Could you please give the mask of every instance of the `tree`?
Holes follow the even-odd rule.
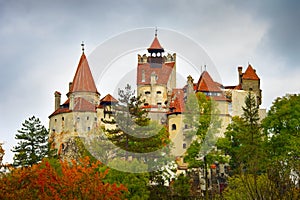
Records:
[[[204,162],[199,158],[204,156],[210,151],[216,140],[216,135],[219,131],[220,125],[221,127],[221,122],[218,116],[219,112],[216,107],[216,103],[211,99],[206,97],[206,95],[200,92],[189,96],[185,105],[186,110],[184,122],[187,126],[189,128],[187,132],[187,137],[190,137],[191,143],[190,147],[187,150],[186,156],[184,158],[185,162],[189,163],[189,168],[196,168],[204,166]]]
[[[190,181],[189,177],[184,175],[185,174],[180,174],[175,181],[171,184],[171,189],[172,187],[173,194],[175,198],[175,200],[177,196],[179,199],[188,199],[191,193],[191,188]]]
[[[135,91],[132,91],[131,86],[127,84],[124,90],[119,90],[119,103],[115,109],[116,113],[115,118],[119,128],[120,128],[120,132],[116,133],[107,133],[109,139],[117,146],[121,148],[120,156],[125,157],[127,160],[129,156],[142,160],[143,160],[149,164],[148,169],[153,171],[152,167],[156,168],[159,164],[163,157],[167,162],[170,149],[167,147],[170,142],[169,135],[167,128],[155,121],[150,121],[150,118],[148,118],[148,111],[142,107],[144,101],[140,98],[142,96],[134,97]]]
[[[276,183],[276,188],[274,188],[277,199],[295,199],[299,198],[299,192],[296,196],[295,190],[300,187],[300,150],[299,146],[300,142],[300,94],[295,94],[293,95],[286,95],[286,96],[277,98],[273,103],[266,117],[262,123],[264,133],[267,139],[265,141],[265,151],[267,152],[266,167],[265,165],[269,179]]]
[[[128,199],[138,200],[149,199],[150,195],[149,197],[150,192],[148,188],[149,180],[149,173],[146,172],[142,173],[133,173],[131,172],[138,171],[147,171],[145,170],[140,170],[135,168],[140,168],[147,169],[147,165],[144,164],[136,159],[134,159],[131,161],[127,161],[120,159],[116,159],[109,163],[109,165],[110,169],[108,174],[107,175],[104,180],[104,182],[112,184],[115,183],[124,185],[127,189],[129,191],[125,194],[125,198]],[[104,171],[108,168],[105,165],[100,171]],[[122,171],[116,170],[117,169],[122,169]]]
[[[99,162],[91,162],[88,157],[87,157],[77,161],[73,160],[70,164],[68,161],[59,161],[56,159],[45,159],[41,162],[25,168],[15,168],[12,172],[1,177],[0,184],[1,191],[0,195],[0,199],[79,199],[123,199],[124,195],[128,190],[120,183],[118,187],[116,183],[109,184],[103,181],[109,171],[108,169],[103,172],[98,171],[103,165]]]
[[[16,139],[19,140],[18,144],[14,147],[12,151],[15,152],[14,160],[13,165],[16,166],[30,166],[41,161],[45,157],[49,155],[53,151],[50,151],[50,146],[48,142],[48,132],[45,127],[41,124],[40,120],[34,116],[23,122],[21,130],[18,130],[19,134],[16,134]]]
[[[0,168],[2,165],[3,158],[5,154],[4,148],[3,150],[2,145],[4,143],[0,143]]]
[[[242,117],[233,117],[232,122],[227,128],[227,130],[225,133],[225,138],[218,139],[217,146],[220,150],[221,149],[227,154],[231,155],[231,168],[235,170],[237,174],[245,170],[249,173],[256,174],[262,169],[261,163],[262,159],[263,161],[264,153],[262,149],[263,136],[261,131],[261,127],[259,121],[259,110],[256,104],[255,96],[249,92],[245,99],[245,107],[241,108],[244,110]]]

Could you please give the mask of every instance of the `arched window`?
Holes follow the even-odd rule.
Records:
[[[172,130],[176,130],[176,124],[172,124]]]

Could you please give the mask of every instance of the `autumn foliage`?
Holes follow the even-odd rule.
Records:
[[[108,172],[108,168],[104,173],[99,171],[101,164],[100,162],[90,162],[89,158],[84,158],[78,162],[56,161],[44,160],[40,163],[36,164],[31,167],[26,167],[14,169],[12,172],[1,177],[0,186],[1,190],[0,199],[113,199],[122,199],[122,198],[127,190],[123,185],[110,184],[103,181]]]

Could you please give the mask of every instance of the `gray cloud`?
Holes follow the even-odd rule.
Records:
[[[61,1],[57,0],[49,1],[38,1],[32,0],[24,1],[15,1],[0,1],[0,36],[1,40],[0,51],[1,69],[0,91],[3,95],[0,105],[0,140],[6,141],[6,153],[15,144],[14,135],[26,118],[32,115],[39,116],[47,127],[48,121],[47,117],[53,110],[53,93],[56,89],[66,94],[69,81],[73,78],[78,62],[80,54],[80,43],[83,39],[86,43],[86,52],[89,53],[101,43],[111,37],[121,32],[136,28],[151,27],[157,26],[178,31],[189,36],[205,48],[215,63],[225,84],[236,84],[236,67],[241,64],[246,65],[248,61],[254,64],[262,80],[264,95],[265,105],[269,106],[274,98],[279,95],[284,95],[284,91],[299,91],[295,75],[299,70],[298,57],[300,53],[299,24],[300,14],[298,1],[200,1],[196,0],[186,1],[175,0],[157,1],[125,1],[121,0],[111,1],[82,1],[76,0]],[[287,88],[283,87],[279,90],[275,90],[273,86],[281,76],[292,77],[293,84]],[[150,42],[153,38],[144,38]]]

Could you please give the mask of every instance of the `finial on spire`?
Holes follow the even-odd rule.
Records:
[[[82,48],[82,52],[84,53],[84,49],[85,51],[84,46],[84,42],[83,40],[81,44]]]
[[[155,37],[157,37],[157,27],[155,27]]]

